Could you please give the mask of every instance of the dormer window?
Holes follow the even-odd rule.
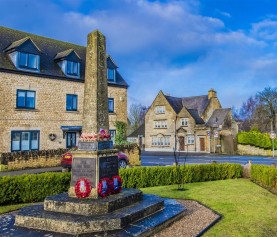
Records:
[[[79,76],[79,64],[78,62],[68,61],[67,62],[67,74],[70,75],[75,76]]]
[[[116,82],[115,81],[115,69],[109,68],[107,70],[107,77],[108,81]]]
[[[39,56],[34,54],[25,53],[21,52],[18,52],[18,67],[20,68],[36,70],[39,70]]]

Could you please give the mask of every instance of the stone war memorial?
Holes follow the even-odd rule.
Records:
[[[113,148],[113,144],[107,131],[109,131],[108,110],[106,51],[105,37],[97,30],[88,35],[86,58],[83,128],[77,150],[72,152],[73,158],[71,181],[68,192],[52,196],[46,197],[43,204],[28,206],[23,208],[15,214],[7,215],[1,227],[0,235],[7,236],[101,236],[149,236],[159,231],[178,219],[184,216],[185,207],[173,199],[164,199],[154,195],[145,195],[139,190],[131,188],[122,188],[122,181],[119,175],[118,166],[117,150]]]

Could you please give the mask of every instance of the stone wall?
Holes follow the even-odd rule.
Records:
[[[53,157],[44,157],[34,158],[26,160],[22,159],[20,160],[18,159],[14,161],[10,162],[8,162],[8,170],[20,170],[28,168],[36,168],[47,167],[51,167],[60,166],[61,158],[61,156],[55,156]]]
[[[237,153],[240,155],[246,155],[263,156],[272,156],[272,150],[268,150],[256,147],[255,146],[245,145],[238,144],[237,149]]]
[[[132,166],[140,166],[141,164],[141,160],[140,156],[141,152],[139,146],[136,144],[135,144],[128,147],[124,146],[125,145],[120,146],[116,146],[114,147],[127,155],[129,159],[129,164]]]
[[[40,143],[39,150],[66,148],[66,141],[60,126],[82,126],[84,87],[84,83],[78,79],[64,80],[66,79],[55,79],[38,77],[34,76],[0,72],[0,77],[1,81],[0,88],[1,93],[0,108],[0,152],[11,152],[11,131],[20,130],[40,130]],[[109,123],[110,129],[115,129],[114,122],[115,120],[127,122],[127,88],[108,85],[108,96],[114,99],[114,113],[109,114]],[[35,109],[16,109],[16,97],[17,89],[28,90],[32,90],[36,92]],[[66,94],[73,94],[78,95],[78,111],[66,111]],[[48,136],[51,132],[57,135],[55,140],[51,141]]]

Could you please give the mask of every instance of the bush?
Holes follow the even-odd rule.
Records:
[[[238,142],[239,144],[248,145],[254,146],[267,149],[271,149],[272,145],[272,141],[268,133],[263,133],[256,131],[252,130],[254,131],[246,132],[242,132],[238,133]],[[275,144],[277,144],[277,139],[274,140]]]
[[[274,192],[277,192],[277,170],[276,168],[272,166],[260,165],[251,165],[251,180],[268,189]]]
[[[53,195],[67,191],[69,187],[71,175],[70,173],[45,173],[41,174],[28,174],[17,176],[8,176],[0,177],[0,204],[11,204],[43,201],[46,196]],[[177,168],[175,167],[141,167],[129,169],[120,169],[119,173],[123,181],[123,186],[129,188],[139,188],[177,184],[179,183]],[[209,164],[207,165],[189,165],[180,167],[181,177],[184,183],[198,182],[227,179],[236,178],[242,178],[242,166],[238,164]]]
[[[123,186],[129,188],[141,188],[157,186],[162,186],[175,184],[179,184],[177,169],[174,165],[174,167],[141,167],[130,169],[120,169],[120,175],[123,181]],[[209,164],[207,165],[191,165],[181,166],[180,168],[182,180],[184,183],[199,182],[207,181],[228,179],[235,178],[242,178],[242,166],[238,164]]]
[[[17,176],[8,176],[0,177],[0,204],[10,204],[30,202],[36,202],[41,201],[47,196],[56,194],[61,193],[67,191],[69,187],[70,177],[70,173],[44,173],[42,174],[28,174]]]

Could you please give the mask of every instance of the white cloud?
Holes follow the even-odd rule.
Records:
[[[271,41],[276,41],[277,39],[277,20],[267,19],[264,20],[260,22],[252,24],[252,34],[256,37],[262,40]]]

